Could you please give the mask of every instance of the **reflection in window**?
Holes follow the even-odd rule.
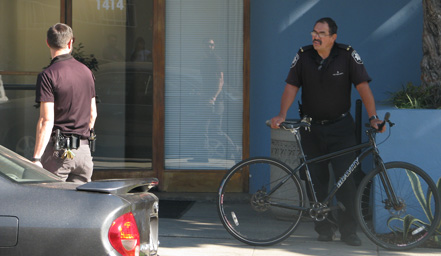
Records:
[[[81,42],[84,46],[84,51],[88,54],[94,54],[98,61],[98,71],[95,72],[98,116],[96,122],[95,130],[97,134],[96,150],[94,154],[95,169],[151,169],[152,150],[153,76],[151,52],[152,40],[153,0],[102,1],[76,0],[73,4],[73,26],[76,42]]]
[[[205,0],[188,1],[168,0],[166,7],[166,35],[165,108],[166,112],[165,151],[165,164],[167,169],[225,169],[230,167],[242,158],[242,140],[243,40],[243,1]]]
[[[47,29],[60,19],[60,0],[27,0],[11,1],[0,1],[0,26],[2,35],[0,39],[0,86],[4,90],[0,89],[0,115],[2,122],[0,129],[0,144],[28,158],[32,158],[35,142],[36,125],[40,110],[34,108],[35,100],[35,86],[37,74],[50,63],[50,53],[45,40]]]

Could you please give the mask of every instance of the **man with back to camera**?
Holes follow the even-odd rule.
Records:
[[[97,114],[95,98],[95,92],[94,77],[90,69],[73,58],[71,54],[74,40],[72,29],[66,24],[58,23],[47,30],[47,44],[50,50],[52,60],[49,66],[38,75],[36,87],[36,102],[40,104],[40,116],[37,123],[36,134],[36,143],[34,151],[34,163],[44,168],[69,182],[90,182],[93,170],[93,164],[88,139],[93,129]]]
[[[337,33],[337,24],[330,18],[321,18],[315,23],[312,33],[312,45],[307,46],[300,49],[292,62],[281,101],[281,106],[279,114],[271,119],[271,128],[278,128],[280,123],[284,121],[288,110],[294,101],[298,91],[302,87],[302,98],[301,114],[312,118],[310,131],[301,129],[301,142],[305,155],[310,159],[328,153],[334,152],[356,144],[354,120],[349,112],[351,105],[351,88],[353,83],[359,93],[368,113],[370,125],[376,129],[381,122],[376,114],[375,101],[369,85],[371,79],[367,73],[360,57],[350,46],[336,43]],[[336,224],[329,220],[315,221],[315,229],[318,234],[318,241],[333,241],[335,232],[338,226],[342,241],[349,245],[360,246],[361,242],[356,233],[357,225],[354,206],[356,187],[352,174],[337,192],[336,197],[345,207],[346,211],[339,211],[339,217]],[[328,194],[329,174],[328,165],[330,161],[324,161],[309,166],[318,201],[323,201]],[[336,180],[342,176],[355,158],[355,154],[351,153],[330,160]],[[312,192],[308,188],[308,197]],[[380,132],[384,132],[385,128]]]

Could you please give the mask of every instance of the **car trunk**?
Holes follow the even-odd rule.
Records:
[[[130,203],[131,207],[130,211],[132,212],[135,218],[140,236],[140,251],[147,255],[156,255],[158,248],[158,199],[153,193],[144,193],[159,184],[157,178],[149,178],[147,179],[117,179],[103,180],[87,183],[76,188],[78,191],[97,192],[115,195],[125,200]]]

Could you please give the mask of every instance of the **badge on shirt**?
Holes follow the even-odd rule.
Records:
[[[295,67],[296,64],[299,59],[299,57],[298,53],[297,53],[293,60],[292,65],[291,63],[291,68]]]
[[[358,53],[354,50],[352,53],[352,56],[356,63],[359,64],[363,64],[363,62],[361,58]]]

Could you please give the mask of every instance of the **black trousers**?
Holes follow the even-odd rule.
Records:
[[[355,125],[352,117],[349,113],[347,116],[335,123],[324,125],[316,124],[312,124],[310,131],[301,130],[301,143],[308,160],[309,159],[337,151],[356,144]],[[345,206],[346,210],[338,212],[338,218],[337,223],[327,220],[315,222],[315,229],[319,234],[333,232],[338,228],[342,236],[344,236],[355,233],[357,225],[355,217],[355,200],[356,186],[352,174],[340,188],[336,195],[337,200]],[[309,165],[309,168],[317,197],[319,201],[324,200],[328,194],[330,177],[329,172],[329,161],[331,164],[334,176],[337,180],[344,174],[355,158],[355,153],[351,153],[329,160]],[[308,197],[312,193],[308,187]]]

